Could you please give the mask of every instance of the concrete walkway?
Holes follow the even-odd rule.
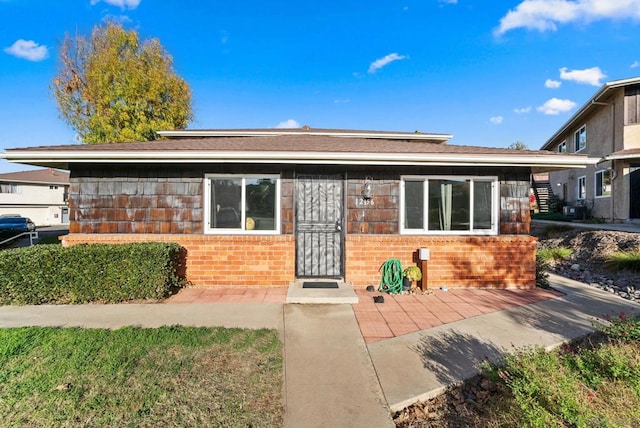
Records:
[[[285,375],[286,427],[352,427],[356,428],[383,427],[394,427],[393,422],[353,312],[350,305],[285,305]]]
[[[503,352],[513,351],[517,347],[534,345],[552,347],[592,331],[594,318],[640,311],[639,305],[616,296],[552,274],[550,278],[551,285],[567,295],[531,304],[480,315],[389,339],[380,340],[366,345],[356,319],[352,305],[287,305],[262,301],[258,303],[181,303],[102,305],[83,305],[0,307],[0,328],[23,326],[68,326],[114,328],[130,325],[149,327],[165,325],[213,326],[278,329],[285,346],[285,374],[284,397],[286,405],[285,423],[287,427],[324,427],[328,426],[377,427],[393,426],[390,413],[418,401],[436,396],[449,386],[477,374],[477,364],[486,358],[494,360]]]
[[[395,338],[373,343],[368,346],[372,361],[377,373],[391,411],[397,411],[420,400],[430,399],[440,394],[446,387],[460,382],[478,374],[477,365],[487,358],[494,361],[504,352],[511,352],[518,348],[526,346],[541,346],[549,349],[593,331],[593,321],[611,315],[638,313],[640,306],[617,296],[553,274],[550,278],[551,286],[567,294],[562,297],[467,319]]]

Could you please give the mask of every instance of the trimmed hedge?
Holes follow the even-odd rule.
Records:
[[[178,244],[153,242],[111,245],[107,244],[85,244],[68,247],[45,245],[0,251],[0,304],[37,304],[56,303],[60,304],[75,303],[104,302],[112,303],[140,299],[157,299],[165,297],[176,287],[180,286],[181,281],[176,272],[179,265],[182,248]]]

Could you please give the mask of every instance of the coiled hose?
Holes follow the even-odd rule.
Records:
[[[382,264],[379,270],[382,275],[378,291],[393,294],[400,294],[403,290],[403,272],[400,260],[396,259],[389,259]]]

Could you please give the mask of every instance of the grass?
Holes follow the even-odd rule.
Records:
[[[282,347],[276,330],[256,330],[177,327],[173,326],[154,329],[126,328],[117,330],[31,327],[0,330],[0,419],[4,426],[221,426],[227,427],[266,426],[281,426],[283,422],[282,390]]]
[[[568,259],[573,253],[573,249],[561,247],[555,247],[553,248],[545,248],[537,250],[537,255],[542,261],[546,263],[564,260]]]
[[[634,426],[640,419],[640,321],[621,315],[608,323],[600,325],[600,335],[581,342],[565,346],[552,352],[547,352],[541,348],[530,348],[506,355],[500,364],[485,364],[485,374],[502,386],[503,392],[488,404],[491,409],[481,426],[563,427],[568,426],[587,427],[596,426],[601,427]]]
[[[636,250],[634,251],[621,251],[612,253],[606,256],[605,262],[608,266],[618,270],[628,270],[634,272],[640,272],[640,250]]]

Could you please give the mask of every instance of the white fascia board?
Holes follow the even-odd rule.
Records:
[[[640,159],[640,153],[635,153],[637,154],[622,154],[616,155],[614,154],[606,156],[603,160],[607,161],[616,160],[617,160]]]
[[[328,136],[347,138],[386,139],[411,140],[433,140],[445,142],[453,138],[453,135],[447,134],[397,133],[378,133],[356,132],[337,132],[309,130],[310,131],[288,131],[284,129],[277,130],[243,131],[197,130],[159,131],[156,134],[166,137],[247,137],[270,136],[293,135],[305,135]]]
[[[427,165],[450,166],[538,166],[558,168],[581,168],[598,163],[601,159],[582,156],[567,155],[561,156],[515,155],[511,156],[488,154],[405,154],[371,153],[300,152],[238,152],[234,151],[222,152],[171,151],[161,152],[81,152],[26,152],[15,151],[1,155],[10,162],[25,163],[35,162],[44,163],[191,163],[254,163],[259,164],[272,163],[327,164],[390,165]]]

